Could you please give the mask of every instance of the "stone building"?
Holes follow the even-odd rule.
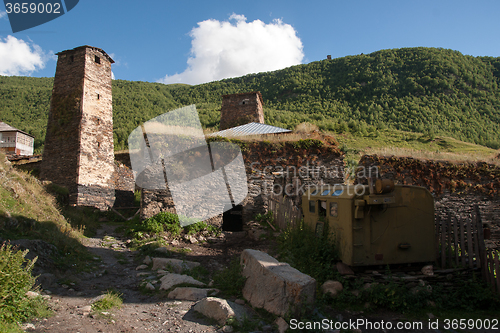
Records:
[[[115,62],[102,49],[89,46],[81,46],[74,49],[59,52],[49,113],[43,159],[40,169],[40,178],[49,181],[69,189],[70,204],[80,206],[91,206],[103,209],[113,205],[115,198],[113,182],[114,160],[111,64]]]
[[[263,101],[261,93],[257,91],[255,92],[250,92],[237,94],[223,95],[221,111],[220,130],[223,130],[252,122],[264,124]]]

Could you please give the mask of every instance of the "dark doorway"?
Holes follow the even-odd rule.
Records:
[[[242,213],[243,207],[242,205],[238,205],[228,210],[223,213],[223,219],[222,230],[225,231],[242,231],[243,229],[243,224]]]

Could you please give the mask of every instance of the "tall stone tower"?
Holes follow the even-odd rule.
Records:
[[[102,49],[89,46],[81,46],[74,49],[59,52],[49,113],[46,137],[40,173],[40,178],[65,187],[69,190],[70,204],[78,206],[91,206],[103,209],[113,205],[115,197],[114,187],[112,183],[114,168],[114,160],[111,64],[115,62]]]
[[[264,124],[263,103],[262,94],[258,91],[253,92],[243,93],[238,94],[224,95],[223,96],[221,112],[220,130],[222,130],[249,123],[255,122]]]

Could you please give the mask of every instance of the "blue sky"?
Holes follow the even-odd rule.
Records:
[[[4,4],[0,2],[0,74],[42,77],[51,77],[55,74],[56,58],[53,53],[83,45],[101,47],[117,62],[112,66],[115,79],[169,83],[178,82],[194,84],[257,72],[281,69],[296,64],[321,60],[332,54],[333,58],[372,52],[383,49],[421,46],[449,48],[473,56],[500,56],[499,30],[500,1],[339,1],[335,0],[325,1],[175,1],[147,0],[142,1],[120,0],[81,0],[75,8],[61,17],[34,28],[13,34],[5,10]]]

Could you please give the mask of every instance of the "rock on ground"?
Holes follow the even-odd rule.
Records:
[[[208,293],[215,289],[207,289],[188,287],[177,287],[172,291],[168,294],[168,298],[179,300],[199,301],[200,300],[207,297]]]
[[[180,259],[160,258],[153,258],[152,261],[153,265],[152,270],[157,270],[162,269],[162,270],[166,268],[171,267],[174,273],[182,273],[182,271],[191,269],[196,267],[200,265],[201,264],[197,262],[178,260]]]
[[[167,290],[176,285],[182,284],[184,283],[202,286],[206,285],[205,284],[187,275],[183,275],[172,273],[171,273],[164,276],[160,279],[161,283],[160,290]]]
[[[237,320],[241,322],[248,314],[246,310],[243,306],[237,304],[220,298],[212,297],[208,297],[201,300],[194,305],[193,309],[207,317],[217,320],[218,323],[222,325],[230,318],[233,317]]]
[[[282,316],[286,315],[290,310],[294,312],[305,306],[314,304],[316,284],[315,279],[297,270],[286,263],[281,263],[267,254],[256,250],[246,249],[242,252],[241,259],[243,266],[243,274],[247,279],[243,291],[244,298],[248,300],[252,306],[265,309],[270,312],[277,315]]]
[[[323,293],[328,294],[332,296],[335,296],[343,290],[343,286],[341,282],[338,281],[328,280],[321,286],[321,289]]]

